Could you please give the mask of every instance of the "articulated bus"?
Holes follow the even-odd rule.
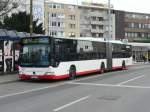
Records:
[[[77,76],[80,75],[87,74],[95,72],[100,72],[102,73],[108,70],[119,69],[125,69],[132,64],[132,54],[131,45],[129,45],[120,41],[107,41],[102,39],[86,37],[74,38],[61,37],[61,38],[56,37],[42,36],[39,36],[35,37],[29,37],[20,39],[21,47],[20,55],[19,60],[19,77],[24,80],[27,79],[62,79],[66,78],[73,79]],[[107,52],[107,46],[110,45],[109,49]]]

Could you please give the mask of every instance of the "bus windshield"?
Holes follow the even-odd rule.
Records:
[[[50,58],[49,56],[50,52],[50,46],[48,45],[41,45],[37,44],[39,45],[24,45],[20,54],[20,66],[33,67],[40,67],[45,66],[43,67],[48,66],[50,65],[49,57]]]

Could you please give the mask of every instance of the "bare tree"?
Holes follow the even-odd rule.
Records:
[[[8,13],[13,9],[18,7],[18,4],[17,0],[0,0],[0,16],[3,16]]]

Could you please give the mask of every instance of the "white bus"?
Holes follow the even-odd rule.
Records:
[[[60,79],[67,78],[74,79],[76,76],[96,72],[100,72],[102,73],[108,70],[117,69],[125,69],[130,65],[132,64],[132,54],[131,45],[126,44],[120,41],[109,41],[109,42],[101,39],[95,38],[86,37],[74,38],[60,38],[44,36],[36,36],[38,37],[34,37],[22,38],[20,42],[22,47],[21,48],[19,62],[19,77],[22,79]],[[110,49],[107,55],[107,44],[111,45],[111,51]]]

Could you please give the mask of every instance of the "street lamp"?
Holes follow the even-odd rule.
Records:
[[[32,36],[33,30],[33,13],[32,15],[33,9],[32,11],[33,2],[34,1],[30,0],[30,27],[29,25],[30,29],[30,36]]]

